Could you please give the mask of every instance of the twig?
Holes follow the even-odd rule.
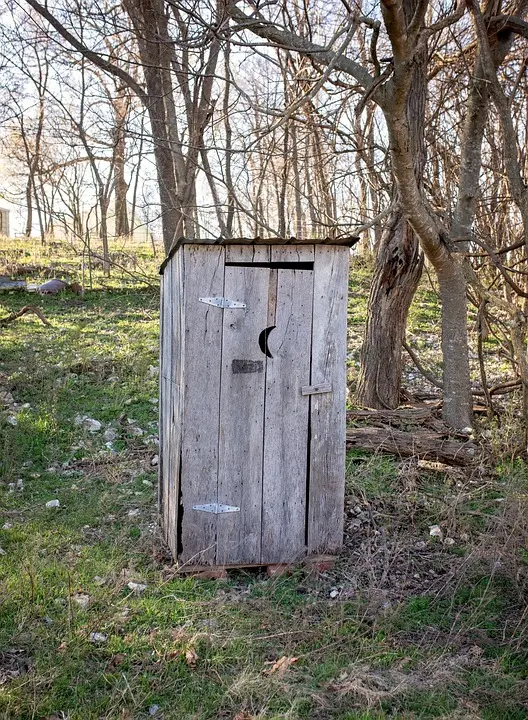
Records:
[[[0,326],[5,326],[15,320],[19,318],[25,314],[30,312],[35,314],[41,320],[44,325],[51,326],[51,324],[44,316],[41,310],[35,307],[30,305],[26,305],[21,310],[12,313],[4,318],[0,318]]]
[[[424,368],[420,361],[418,357],[412,349],[405,340],[401,341],[404,348],[410,356],[415,365],[421,374],[433,385],[438,388],[443,390],[443,383]]]

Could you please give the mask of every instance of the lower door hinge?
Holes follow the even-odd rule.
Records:
[[[239,512],[241,507],[227,505],[218,503],[208,503],[210,504],[194,505],[193,508],[194,510],[216,514],[228,513]]]

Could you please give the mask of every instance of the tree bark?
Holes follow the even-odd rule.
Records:
[[[356,395],[359,405],[379,409],[396,408],[400,401],[402,369],[402,345],[405,335],[408,311],[421,276],[423,265],[423,259],[416,237],[400,212],[393,214],[378,251],[368,305],[368,313],[364,341],[361,353],[361,368]]]
[[[396,408],[400,401],[402,370],[402,344],[404,340],[409,308],[419,283],[423,266],[423,258],[417,236],[404,218],[402,211],[398,209],[393,215],[383,236],[376,256],[375,267],[369,299],[365,335],[361,353],[361,367],[356,396],[358,404],[379,409]],[[425,47],[420,55],[415,59],[413,77],[406,105],[406,110],[412,148],[416,181],[421,186],[426,159],[425,144],[425,113],[427,86],[426,69],[427,55]],[[409,23],[418,4],[417,0],[404,0],[405,19]]]
[[[115,221],[115,236],[125,236],[130,234],[130,228],[128,215],[127,196],[128,186],[125,175],[126,145],[126,137],[125,128],[128,111],[128,100],[124,92],[120,91],[114,99],[115,131],[114,166]]]

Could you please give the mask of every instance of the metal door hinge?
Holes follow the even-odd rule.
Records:
[[[227,505],[218,503],[210,503],[208,504],[198,505],[194,505],[193,508],[194,510],[206,512],[216,514],[239,512],[241,507]]]
[[[238,301],[234,301],[223,297],[200,297],[199,300],[200,302],[222,308],[233,309],[241,309],[246,308],[246,304]]]

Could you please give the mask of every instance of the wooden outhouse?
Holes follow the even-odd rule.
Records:
[[[180,241],[162,265],[160,380],[160,511],[164,535],[177,562],[190,566],[245,566],[295,562],[307,555],[334,553],[342,545],[345,462],[346,331],[349,248],[356,238],[306,243],[276,240]]]

